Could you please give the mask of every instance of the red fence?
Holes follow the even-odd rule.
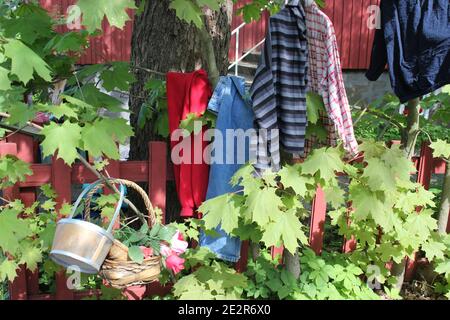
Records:
[[[21,134],[15,134],[0,142],[0,156],[9,154],[15,155],[24,161],[31,163],[33,175],[27,177],[26,181],[19,183],[15,186],[4,191],[4,198],[9,199],[20,199],[27,205],[31,205],[36,199],[36,188],[50,182],[58,195],[57,202],[57,209],[65,202],[71,203],[72,189],[73,184],[91,183],[97,178],[81,164],[75,164],[70,168],[61,160],[54,160],[49,164],[39,164],[35,163],[37,147],[36,143],[32,137]],[[112,177],[118,177],[138,182],[149,182],[148,193],[153,204],[165,212],[166,198],[166,181],[173,179],[171,167],[168,163],[166,144],[162,142],[149,142],[149,159],[145,161],[111,161],[107,170]],[[31,300],[66,299],[78,299],[99,293],[95,291],[88,291],[78,292],[67,289],[65,275],[61,273],[56,275],[56,290],[55,294],[41,293],[39,289],[39,273],[31,272],[22,266],[16,279],[10,285],[10,291],[11,299]],[[318,254],[322,252],[327,208],[324,193],[319,189],[313,202],[311,215],[309,240],[311,248]],[[445,174],[446,163],[440,159],[434,159],[430,148],[425,143],[421,150],[420,156],[413,160],[417,169],[417,181],[428,189],[430,185],[432,174]],[[237,271],[245,271],[248,254],[248,245],[246,241],[242,248],[241,259],[236,266]],[[168,290],[156,284],[148,287],[147,293],[162,294]],[[351,238],[347,241],[343,240],[343,251],[347,252],[353,249],[355,244]],[[410,261],[408,265],[407,279],[411,279],[415,270],[415,261]],[[282,248],[273,248],[272,255],[282,253]],[[450,221],[446,230],[450,231]]]
[[[15,155],[22,160],[31,163],[33,175],[27,177],[26,181],[4,191],[4,198],[9,199],[20,199],[28,206],[36,201],[36,188],[46,184],[51,184],[58,195],[56,201],[58,210],[64,202],[71,203],[72,191],[72,185],[90,183],[98,179],[82,165],[78,163],[69,168],[62,160],[52,160],[51,164],[36,164],[36,143],[32,137],[21,134],[14,134],[5,141],[0,141],[0,156],[8,154]],[[161,209],[164,216],[166,199],[166,180],[171,177],[167,175],[167,167],[166,144],[162,142],[149,142],[149,161],[129,161],[125,162],[111,161],[107,169],[109,174],[113,177],[118,177],[138,182],[149,182],[148,193],[153,204]],[[22,266],[17,277],[10,286],[10,293],[11,299],[27,300],[60,299],[79,299],[87,295],[95,294],[95,291],[77,292],[67,289],[65,275],[61,273],[56,275],[56,294],[41,293],[39,289],[39,274],[30,272]],[[152,292],[161,292],[162,288],[152,286]]]
[[[367,69],[369,62],[374,32],[367,27],[369,17],[368,6],[379,4],[379,0],[326,0],[327,6],[324,11],[331,19],[335,27],[343,69]],[[132,21],[127,22],[123,31],[112,27],[104,20],[103,25],[104,35],[92,38],[90,47],[80,60],[80,64],[92,64],[113,61],[129,61],[131,50]],[[251,23],[243,28],[240,35],[239,55],[253,47],[265,37],[267,21],[268,17],[266,13],[260,21]],[[77,0],[40,0],[41,5],[55,15],[67,15],[67,8]],[[229,56],[232,61],[235,57],[235,37],[232,36]],[[242,23],[242,18],[234,16],[232,23],[232,31]],[[234,11],[242,5],[252,0],[240,0],[234,6]],[[67,30],[65,26],[59,30]]]

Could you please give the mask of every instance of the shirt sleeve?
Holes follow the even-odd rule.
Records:
[[[330,118],[334,123],[339,135],[342,140],[344,145],[344,149],[352,155],[356,155],[358,152],[358,145],[354,134],[353,125],[350,108],[347,96],[343,79],[338,48],[335,34],[331,25],[326,42],[327,46],[326,55],[327,66],[325,69],[326,74],[324,78],[324,88],[325,94],[324,100],[326,108]]]
[[[227,77],[220,77],[220,79],[218,83],[208,104],[208,110],[216,114],[218,114],[224,98],[225,92],[227,88],[227,83],[230,79]]]
[[[265,170],[272,167],[275,172],[278,168],[280,161],[279,148],[278,121],[275,98],[274,77],[273,77],[271,60],[272,56],[271,31],[269,24],[269,29],[267,33],[266,40],[263,48],[259,65],[256,71],[253,83],[250,89],[250,93],[256,122],[260,130],[258,137],[257,162],[255,167],[260,170]]]
[[[375,33],[371,55],[370,65],[368,71],[367,69],[366,75],[367,79],[371,81],[376,81],[381,75],[384,71],[387,63],[387,50],[385,41],[384,37],[384,33],[383,29],[377,29]]]

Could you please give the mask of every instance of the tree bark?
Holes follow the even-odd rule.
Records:
[[[411,160],[414,155],[415,151],[415,147],[417,140],[418,134],[420,131],[420,99],[418,98],[409,101],[406,107],[408,111],[407,126],[406,131],[402,135],[402,146],[406,157]],[[404,281],[406,264],[407,259],[406,257],[399,263],[394,262],[391,271],[391,273],[396,279],[394,286],[400,291],[402,289]]]
[[[175,11],[169,8],[171,0],[159,0],[157,1],[146,1],[144,11],[135,17],[133,31],[131,47],[131,66],[141,67],[157,71],[164,74],[170,71],[181,72],[191,72],[201,68],[205,69],[211,77],[210,81],[214,84],[219,74],[226,74],[228,66],[228,51],[231,34],[230,30],[232,10],[233,5],[231,0],[224,5],[218,13],[210,10],[204,10],[206,28],[203,32],[194,26],[180,20],[176,15]],[[145,100],[141,98],[146,96],[145,84],[150,77],[165,78],[160,74],[152,74],[142,69],[135,68],[134,72],[137,80],[130,89],[130,109],[132,113],[130,119],[131,124],[135,129],[135,136],[130,139],[130,160],[144,160],[148,158],[147,142],[151,140],[161,139],[154,135],[152,129],[155,124],[149,121],[142,130],[137,128],[137,121],[140,109]],[[167,210],[166,216],[170,220],[178,216],[178,203],[173,185],[168,185]],[[140,0],[135,2],[140,5]]]
[[[447,163],[447,166],[444,178],[444,182],[442,191],[440,208],[439,215],[438,227],[439,233],[444,235],[449,231],[449,224],[450,200],[450,163]]]
[[[287,250],[285,249],[283,253],[283,258],[286,269],[288,271],[296,278],[294,279],[299,279],[301,272],[301,268],[298,250],[298,247],[293,255]]]

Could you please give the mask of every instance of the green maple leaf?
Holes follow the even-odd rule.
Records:
[[[136,80],[134,76],[129,69],[129,63],[123,62],[112,62],[112,70],[108,70],[104,71],[101,75],[101,79],[103,80],[102,86],[108,91],[112,91],[116,88],[123,91],[128,91],[131,83],[132,83]]]
[[[87,44],[86,31],[81,31],[77,32],[67,32],[63,34],[58,34],[49,41],[45,47],[45,49],[50,50],[54,50],[59,53],[65,53],[69,51],[80,52],[84,50]]]
[[[133,135],[133,130],[127,123],[125,119],[117,118],[106,118],[102,119],[98,119],[92,124],[86,124],[81,130],[82,144],[83,142],[84,149],[91,153],[94,157],[98,157],[104,155],[111,159],[119,159],[120,155],[116,141],[123,143],[127,140],[126,139]]]
[[[134,135],[134,132],[132,127],[128,124],[126,120],[122,118],[107,118],[102,120],[102,121],[106,122],[105,127],[109,128],[109,131],[112,137],[117,141],[122,144],[126,142],[127,139]]]
[[[400,149],[400,145],[392,145],[391,149],[387,149],[386,152],[382,155],[381,159],[387,164],[391,167],[392,174],[402,180],[410,180],[410,176],[413,171],[414,173],[416,169],[412,162],[405,156],[404,151]]]
[[[6,119],[6,122],[11,125],[16,125],[20,127],[24,126],[35,117],[36,111],[31,107],[21,102],[15,102],[15,103],[9,106],[6,110],[4,109],[10,116],[10,117]]]
[[[180,122],[179,128],[187,131],[187,135],[184,135],[185,137],[190,135],[193,133],[194,135],[198,134],[201,130],[203,126],[204,125],[195,125],[197,121],[201,121],[201,117],[200,117],[195,113],[191,113],[187,114],[186,118]]]
[[[360,152],[364,152],[364,156],[366,160],[372,158],[380,158],[381,156],[386,150],[387,149],[384,143],[376,142],[369,140],[365,140],[359,147]]]
[[[41,133],[45,138],[41,145],[43,149],[43,153],[44,157],[53,155],[57,150],[58,154],[58,157],[64,160],[69,165],[73,164],[73,163],[78,156],[77,149],[80,145],[81,133],[81,129],[79,125],[75,123],[70,123],[69,121],[65,121],[62,125],[57,124],[53,122],[43,128]]]
[[[104,155],[109,158],[118,160],[120,156],[117,145],[116,145],[114,140],[110,134],[111,133],[111,129],[106,121],[101,120],[97,120],[92,124],[87,124],[82,128],[81,133],[82,142],[85,150],[89,152],[92,156],[97,157]]]
[[[396,187],[395,174],[389,167],[385,162],[375,158],[371,158],[373,159],[367,160],[367,166],[364,171],[363,177],[367,178],[369,187],[374,191],[395,191]]]
[[[445,244],[441,243],[441,242],[431,239],[426,242],[426,243],[422,244],[422,250],[425,251],[427,259],[431,261],[435,259],[444,259],[444,253],[446,249],[446,248]]]
[[[429,146],[433,149],[433,155],[435,158],[439,158],[442,157],[448,159],[450,158],[450,144],[444,140],[438,139]]]
[[[25,238],[31,235],[31,231],[29,226],[29,222],[23,219],[18,218],[19,211],[7,208],[2,210],[0,214],[0,224],[1,228],[0,237],[0,247],[4,254],[7,252],[14,255],[20,247],[19,242]]]
[[[11,38],[16,38],[18,35],[22,41],[30,45],[40,38],[47,38],[51,36],[52,32],[52,21],[46,10],[34,4],[22,4],[15,13],[15,16],[9,19],[2,19],[1,22],[6,37]]]
[[[78,0],[76,4],[81,10],[83,17],[82,22],[88,31],[92,32],[98,29],[101,29],[101,25],[105,15],[110,25],[122,29],[130,18],[125,9],[136,9],[135,2],[131,0],[116,0],[112,1],[108,0],[98,0],[94,1],[90,0]]]
[[[450,260],[448,259],[444,262],[440,263],[436,266],[435,271],[436,272],[440,274],[445,274],[446,276],[446,278],[450,278]]]
[[[81,90],[78,90],[75,95],[75,99],[81,100],[85,101],[83,102],[84,108],[89,109],[89,107],[94,107],[94,111],[96,109],[104,108],[112,112],[127,112],[128,110],[124,109],[121,101],[107,94],[102,92],[92,83],[89,83],[82,86]],[[80,103],[72,99],[72,101],[67,100],[72,103],[75,102]]]
[[[0,281],[4,281],[9,280],[7,281],[12,281],[16,278],[17,273],[16,271],[20,268],[19,267],[16,262],[6,259],[0,264]]]
[[[360,221],[365,219],[370,216],[376,216],[380,212],[384,212],[385,208],[383,202],[378,199],[375,193],[368,190],[364,190],[363,188],[356,187],[351,189],[350,196],[349,198],[352,202],[352,206],[355,210],[351,217],[356,221]]]
[[[17,75],[20,81],[26,84],[33,78],[33,73],[35,72],[42,78],[47,81],[51,81],[52,77],[51,78],[50,68],[45,61],[41,58],[32,50],[20,41],[21,40],[12,39],[8,39],[8,42],[4,46],[4,53],[6,57],[10,58],[12,62],[11,67],[11,73]]]
[[[197,28],[201,28],[203,25],[202,12],[199,6],[191,0],[172,0],[171,5],[170,3],[170,8],[175,10],[178,18],[187,22],[188,23],[193,23]]]
[[[233,200],[233,196],[229,194],[224,195],[210,199],[202,203],[198,210],[204,214],[203,220],[205,221],[205,229],[213,229],[220,224],[222,229],[229,234],[238,226],[239,208],[237,208]]]
[[[321,178],[327,182],[335,178],[336,174],[335,172],[341,172],[344,168],[344,164],[340,157],[340,153],[338,149],[334,148],[322,148],[313,151],[312,155],[307,158],[305,162],[301,165],[301,169],[303,174],[309,174],[314,175],[319,172]]]
[[[279,172],[280,177],[281,181],[285,188],[291,187],[297,194],[303,197],[305,196],[308,190],[306,184],[313,184],[314,181],[311,178],[300,175],[300,165],[295,165],[293,166],[286,166],[282,168]]]
[[[281,200],[275,193],[275,189],[271,188],[264,188],[261,190],[257,190],[253,191],[248,195],[246,203],[247,207],[246,212],[251,216],[253,221],[257,223],[260,226],[264,226],[276,215],[280,212],[279,206],[280,208],[283,204]]]
[[[425,239],[427,239],[427,237],[430,233],[430,231],[437,229],[437,222],[432,216],[432,210],[424,210],[419,214],[412,214],[407,217],[404,225],[406,230],[411,234],[415,235],[420,236]]]
[[[28,269],[31,271],[35,271],[37,267],[38,263],[42,261],[42,251],[38,247],[34,246],[30,243],[22,243],[21,249],[21,253],[20,264],[26,264]]]
[[[325,196],[326,201],[330,203],[334,208],[338,208],[342,205],[345,204],[345,194],[344,190],[337,186],[330,186],[323,189]]]
[[[56,202],[51,199],[47,200],[41,205],[42,209],[46,210],[47,211],[54,210],[56,203]]]
[[[197,4],[202,7],[202,6],[206,6],[211,9],[215,11],[219,10],[220,8],[220,6],[223,1],[224,0],[196,0]]]
[[[320,117],[320,115],[319,111],[321,110],[325,111],[325,107],[322,96],[316,93],[312,92],[308,92],[307,95],[306,99],[307,107],[307,118],[309,123],[316,124]]]
[[[10,71],[0,66],[0,90],[10,90],[11,88],[11,82],[8,76],[8,75]]]
[[[80,107],[84,109],[91,110],[95,110],[95,107],[86,102],[83,101],[74,97],[66,95],[61,95],[60,97],[64,99],[71,104],[72,104],[75,106]]]
[[[173,289],[173,294],[177,297],[178,297],[182,296],[185,292],[189,292],[190,290],[195,291],[199,291],[204,290],[204,288],[201,283],[200,283],[196,277],[197,276],[193,273],[189,275],[181,278],[174,284]]]
[[[6,180],[2,185],[4,186],[14,184],[17,182],[25,180],[25,176],[30,175],[33,173],[30,168],[29,164],[16,158],[15,156],[8,155],[0,158],[0,176]],[[23,208],[15,208],[18,210],[23,210]],[[21,202],[20,205],[24,205]]]
[[[57,195],[55,191],[51,185],[49,184],[45,184],[41,186],[40,189],[44,195],[45,197],[54,199],[55,197],[56,199]]]
[[[376,250],[377,253],[381,254],[381,258],[383,262],[387,262],[392,258],[395,262],[399,263],[404,257],[405,256],[400,247],[399,246],[395,246],[391,243],[383,243],[379,245],[379,246]]]
[[[52,244],[54,237],[56,229],[56,224],[52,223],[49,223],[39,234],[39,238],[42,242],[42,247],[45,248],[50,248]]]
[[[39,111],[51,113],[55,118],[59,119],[63,117],[78,119],[78,116],[74,109],[68,104],[63,103],[59,105],[39,105],[37,109]]]
[[[274,215],[273,216],[274,222],[270,222],[265,228],[263,235],[262,240],[267,246],[277,246],[281,240],[282,241],[286,249],[293,254],[298,246],[298,241],[305,245],[308,241],[301,227],[303,227],[298,218],[293,211],[288,211]]]

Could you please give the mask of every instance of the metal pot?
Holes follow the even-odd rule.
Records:
[[[78,268],[80,272],[91,274],[97,274],[107,255],[113,243],[114,239],[112,232],[114,224],[118,217],[123,202],[125,191],[125,187],[120,183],[120,198],[116,207],[115,212],[107,230],[106,230],[95,224],[82,220],[74,219],[73,217],[80,203],[85,195],[94,187],[103,182],[99,180],[93,183],[82,192],[73,206],[72,211],[69,217],[58,221],[52,247],[50,254],[50,258],[56,263],[66,268],[70,267],[75,269]]]

